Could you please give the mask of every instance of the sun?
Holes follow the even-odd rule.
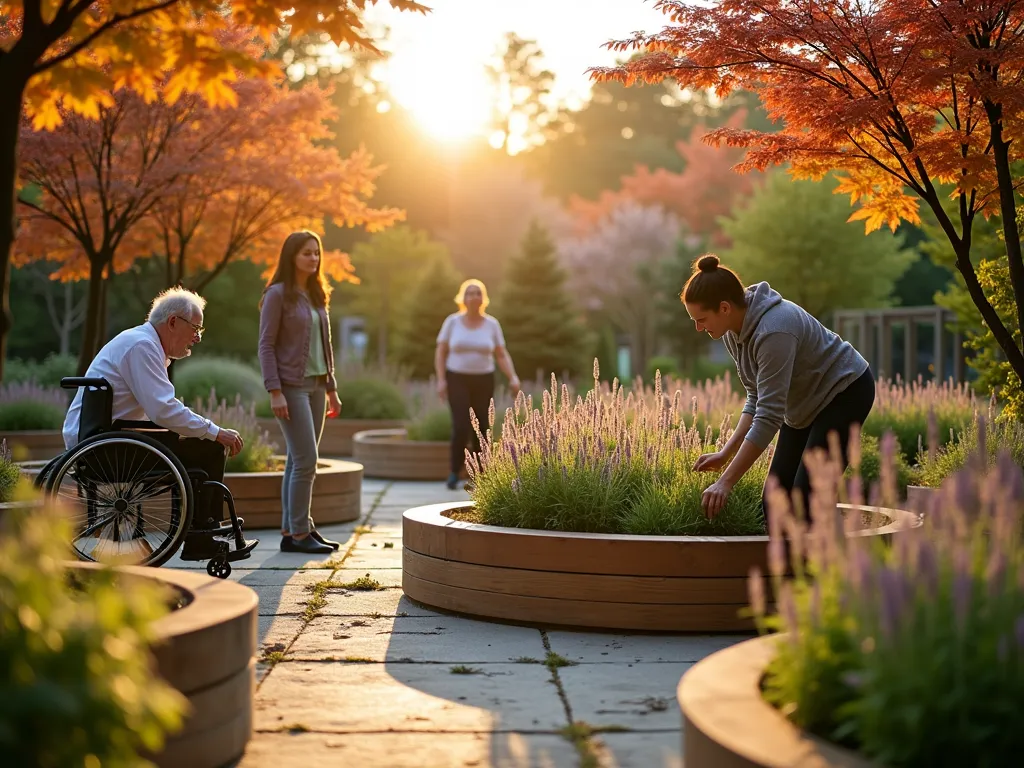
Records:
[[[428,54],[430,62],[425,62],[421,56],[396,54],[386,65],[383,75],[393,99],[412,114],[424,131],[438,140],[454,143],[462,142],[472,137],[485,135],[492,108],[490,89],[483,67],[475,68],[469,65],[453,50],[450,56],[434,51]]]

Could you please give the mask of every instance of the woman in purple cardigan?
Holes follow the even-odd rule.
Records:
[[[282,486],[282,551],[324,555],[340,548],[340,543],[324,538],[315,528],[309,511],[318,460],[318,446],[324,424],[325,410],[332,419],[341,412],[341,404],[337,396],[328,308],[330,287],[320,270],[322,247],[319,236],[309,230],[290,234],[283,244],[277,266],[260,302],[259,358],[265,386],[271,397],[271,405],[286,441],[287,457]]]

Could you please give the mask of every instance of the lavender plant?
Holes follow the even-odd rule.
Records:
[[[219,426],[235,430],[239,432],[244,442],[243,450],[235,456],[227,459],[226,472],[260,472],[275,469],[273,457],[277,447],[266,430],[260,428],[257,421],[255,406],[252,402],[246,406],[237,394],[233,405],[229,405],[227,400],[217,398],[215,390],[211,390],[208,399],[204,402],[198,399],[193,407],[197,412],[210,419]]]
[[[929,419],[931,414],[936,423],[937,435],[941,437],[963,429],[982,406],[967,383],[957,385],[949,381],[940,383],[933,381],[924,382],[921,377],[909,384],[898,377],[894,380],[877,381],[875,403],[864,425],[864,432],[879,439],[888,430],[896,435],[901,452],[908,463],[914,462],[929,433]]]
[[[987,415],[977,414],[958,435],[950,432],[949,442],[937,449],[933,448],[926,455],[922,453],[919,474],[921,484],[928,487],[939,487],[945,479],[969,465],[978,473],[985,474],[996,462],[999,455],[1006,453],[1019,467],[1024,467],[1024,425],[1016,421],[995,419],[994,408],[990,405]]]
[[[68,397],[65,391],[58,388],[42,386],[31,380],[21,382],[11,383],[0,386],[0,431],[52,430],[61,428],[68,406]]]
[[[651,392],[625,393],[617,381],[602,385],[595,361],[593,390],[573,400],[567,387],[552,376],[550,389],[544,391],[539,409],[534,407],[533,398],[522,393],[505,413],[501,440],[491,440],[495,414],[493,406],[484,428],[475,423],[483,447],[480,454],[466,454],[478,519],[488,524],[539,529],[646,534],[736,535],[764,533],[761,493],[770,460],[768,451],[735,487],[724,511],[711,521],[704,516],[700,503],[702,492],[717,476],[713,473],[692,471],[697,456],[723,444],[729,433],[727,416],[715,444],[710,427],[702,433],[693,426],[702,410],[695,396],[686,403],[682,387],[667,394],[659,373]]]
[[[844,488],[837,462],[818,454],[808,466],[816,487],[809,524],[791,513],[786,495],[774,486],[769,499],[769,566],[778,613],[767,615],[764,578],[755,569],[750,578],[751,608],[762,631],[783,630],[764,681],[764,697],[801,728],[852,748],[878,764],[889,766],[998,766],[1015,764],[1024,748],[1024,732],[1018,727],[1019,713],[1024,710],[1024,549],[1021,545],[1024,485],[1021,469],[1004,453],[986,478],[968,470],[955,475],[926,512],[922,528],[900,532],[889,546],[873,538],[848,537],[836,523],[835,504]],[[882,483],[891,491],[894,484],[893,440],[882,440]],[[853,502],[862,501],[861,484],[855,479],[845,493]],[[793,577],[784,577],[784,539],[788,540]]]

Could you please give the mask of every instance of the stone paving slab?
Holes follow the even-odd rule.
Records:
[[[681,731],[662,731],[661,732],[607,733],[601,734],[598,738],[602,745],[596,749],[602,768],[683,768]]]
[[[521,657],[544,658],[545,652],[540,632],[531,628],[504,626],[449,616],[415,617],[356,618],[320,617],[311,622],[289,650],[288,657],[303,660],[334,656],[338,658],[353,657],[383,661],[443,662],[453,664],[464,664],[508,662]]]
[[[548,636],[552,650],[572,661],[584,663],[633,662],[695,662],[712,653],[747,639],[754,635],[642,635],[602,634],[568,631],[549,631]]]
[[[405,615],[410,616],[432,616],[439,617],[448,615],[424,607],[407,598],[400,589],[388,589],[376,591],[328,591],[326,598],[327,605],[320,612],[320,616],[366,616],[372,614],[378,614],[389,616]]]
[[[334,571],[333,581],[341,584],[350,583],[361,577],[366,576],[377,581],[383,588],[400,588],[402,583],[402,574],[400,568],[378,569],[356,568],[349,568],[344,566]]]
[[[681,728],[681,717],[676,698],[676,691],[680,678],[693,665],[686,663],[640,663],[636,664],[587,664],[559,669],[560,679],[571,704],[574,718],[587,722],[594,726],[623,726],[635,731],[652,730],[676,730]]]
[[[302,614],[305,610],[312,593],[304,586],[297,585],[277,586],[264,585],[251,587],[257,593],[259,600],[258,612],[260,616],[267,616],[287,614]],[[322,575],[324,579],[328,579],[331,573],[327,572]]]
[[[255,705],[255,729],[275,730],[296,724],[314,731],[348,733],[390,731],[425,731],[470,732],[499,730],[522,731],[555,731],[566,725],[565,711],[545,668],[537,665],[497,664],[488,666],[488,674],[452,674],[447,666],[430,664],[315,662],[310,663],[285,661],[277,664],[261,685]]]
[[[456,768],[557,768],[576,765],[575,751],[570,743],[558,736],[547,734],[496,733],[454,734],[421,733],[337,734],[303,733],[257,733],[238,768],[309,768],[313,766],[348,766],[352,768],[437,768],[442,766]]]
[[[330,573],[320,569],[291,570],[277,569],[248,569],[244,570],[234,569],[229,578],[250,587],[275,586],[287,586],[303,587],[317,582],[329,577]]]

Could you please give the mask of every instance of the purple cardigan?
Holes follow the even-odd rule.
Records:
[[[278,282],[266,290],[260,314],[260,324],[258,354],[265,387],[269,391],[281,389],[282,385],[293,386],[303,386],[309,353],[309,338],[312,321],[310,314],[311,304],[305,295],[297,293],[297,300],[289,303],[285,297],[285,286]],[[324,308],[318,308],[321,336],[327,364],[327,391],[332,392],[337,389],[334,367],[334,355],[331,341],[330,320]]]

